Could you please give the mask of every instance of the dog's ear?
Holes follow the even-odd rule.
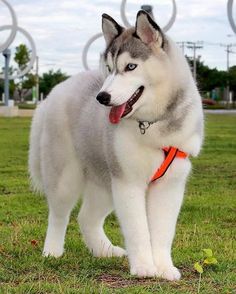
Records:
[[[137,36],[141,39],[141,41],[148,45],[152,43],[157,42],[159,46],[163,48],[164,42],[164,37],[163,33],[160,28],[152,18],[146,11],[142,10],[140,10],[137,15],[136,22],[135,32]]]
[[[106,14],[103,14],[102,17],[102,29],[105,40],[107,45],[109,45],[111,42],[112,41],[123,32],[124,28],[117,23],[113,18]]]

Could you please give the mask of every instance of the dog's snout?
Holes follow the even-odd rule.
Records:
[[[104,92],[100,92],[97,96],[96,98],[99,102],[100,103],[107,106],[110,104],[111,96],[109,93],[102,91]]]

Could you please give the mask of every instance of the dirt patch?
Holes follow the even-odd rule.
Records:
[[[167,283],[167,281],[161,278],[137,278],[133,277],[127,278],[120,276],[122,275],[105,273],[100,275],[96,278],[96,282],[102,283],[108,287],[113,288],[126,288],[134,286],[147,286],[157,285],[157,284],[161,286]],[[180,269],[182,273],[182,277],[181,281],[171,281],[173,282],[168,281],[169,285],[171,283],[172,287],[177,288],[179,288],[179,286],[187,281],[188,286],[191,287],[190,283],[189,285],[189,279],[192,282],[197,279],[198,279],[198,275],[194,269],[192,268],[182,266]]]
[[[103,274],[99,276],[98,276],[96,280],[99,282],[100,282],[111,288],[124,288],[132,286],[136,286],[140,285],[143,286],[148,285],[146,286],[152,285],[157,283],[157,280],[158,279],[152,278],[127,278],[127,279],[117,275],[107,274]],[[161,282],[159,281],[158,281],[159,284]]]

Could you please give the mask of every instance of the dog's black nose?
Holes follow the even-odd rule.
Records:
[[[100,103],[107,106],[110,104],[111,96],[109,93],[102,91],[104,92],[100,92],[97,96],[96,98],[99,102]]]

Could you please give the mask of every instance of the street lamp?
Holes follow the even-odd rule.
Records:
[[[4,85],[5,105],[8,106],[9,104],[9,80],[13,80],[15,79],[23,76],[30,71],[33,66],[34,63],[36,58],[36,47],[33,39],[29,33],[25,30],[17,25],[17,18],[13,8],[8,2],[7,0],[0,0],[1,1],[7,6],[10,12],[12,20],[12,24],[8,25],[0,26],[0,32],[6,30],[10,30],[11,32],[7,40],[2,45],[0,42],[0,51],[3,55],[5,59],[5,64],[4,73],[0,75],[0,79],[4,79]],[[21,32],[29,41],[32,51],[30,56],[30,60],[27,66],[20,72],[15,75],[9,75],[9,64],[10,60],[11,52],[8,48],[12,43],[13,42],[16,35],[17,31]]]
[[[3,51],[3,55],[5,59],[4,76],[4,91],[5,101],[5,105],[8,106],[9,100],[9,66],[11,53],[10,49],[6,49]]]

